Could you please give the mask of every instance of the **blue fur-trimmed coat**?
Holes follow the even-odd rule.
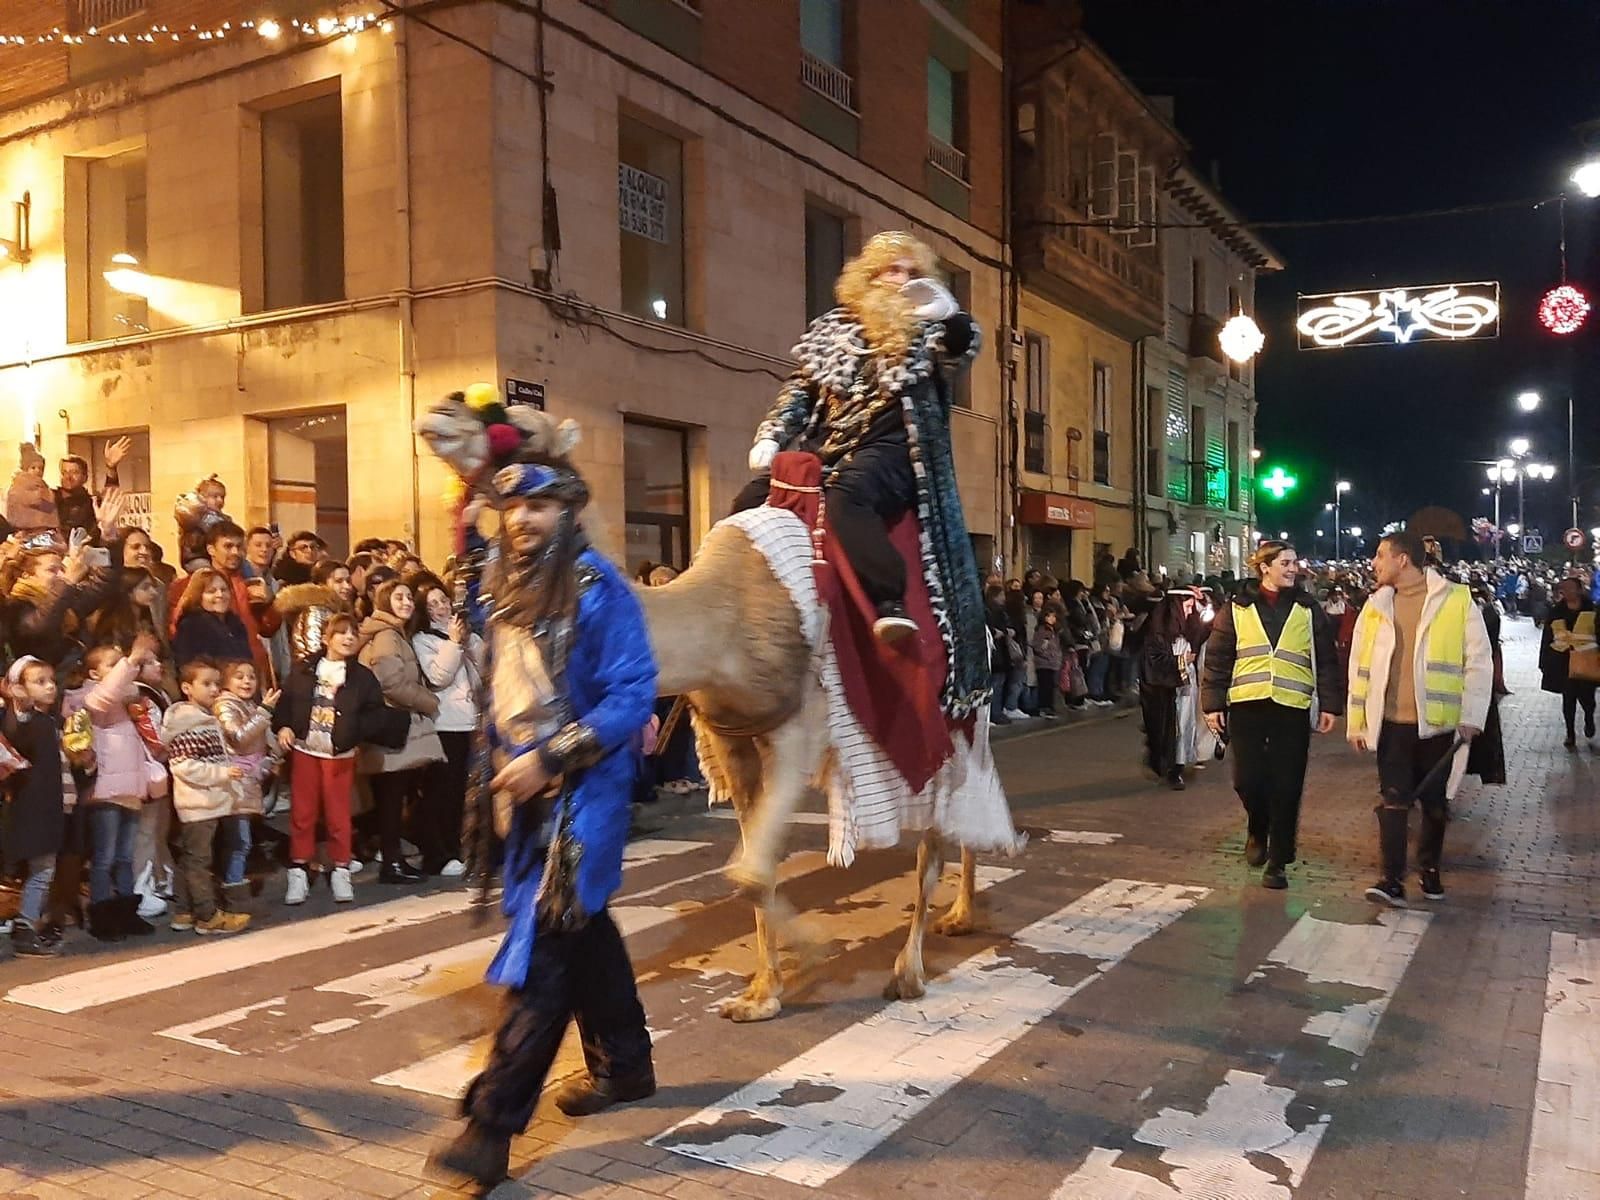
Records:
[[[960,720],[989,701],[990,672],[980,580],[958,491],[950,432],[951,384],[956,372],[969,366],[981,347],[981,329],[967,313],[920,325],[903,360],[880,370],[881,388],[869,388],[862,374],[870,354],[861,326],[845,309],[837,308],[816,318],[793,351],[799,363],[756,433],[757,440],[770,439],[782,445],[819,443],[827,471],[846,459],[887,402],[901,406],[916,484],[923,573],[949,665],[940,703],[948,715]]]
[[[583,851],[577,874],[577,897],[585,911],[600,912],[621,884],[623,851],[631,821],[630,799],[642,745],[642,731],[652,715],[656,695],[657,673],[642,608],[630,585],[610,562],[589,548],[577,560],[591,580],[581,591],[565,679],[576,720],[592,728],[598,740],[602,757],[579,772],[569,800],[573,807],[573,832]],[[519,805],[505,849],[502,908],[511,926],[486,975],[489,983],[515,988],[524,987],[536,933],[535,904],[545,859],[534,817],[537,805]],[[480,610],[474,623],[487,626],[491,656],[495,624]]]

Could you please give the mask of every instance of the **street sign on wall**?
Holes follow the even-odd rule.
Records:
[[[1569,550],[1576,551],[1582,549],[1586,541],[1586,536],[1582,530],[1577,528],[1570,528],[1563,534],[1563,543]]]
[[[1301,350],[1336,349],[1354,346],[1406,344],[1414,342],[1471,340],[1498,337],[1500,309],[1499,284],[1493,280],[1298,296],[1296,326]]]
[[[1544,549],[1544,540],[1542,534],[1534,533],[1524,534],[1521,540],[1522,549],[1525,554],[1542,554]]]
[[[545,407],[545,384],[521,380],[508,377],[505,382],[505,401],[508,406],[527,405],[543,411]]]

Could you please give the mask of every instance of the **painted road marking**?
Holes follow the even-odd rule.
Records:
[[[1289,1121],[1290,1105],[1299,1099],[1298,1110],[1316,1107],[1320,1090],[1344,1081],[1302,1080],[1292,1087],[1269,1083],[1267,1075],[1230,1068],[1197,1113],[1164,1106],[1132,1135],[1135,1142],[1160,1148],[1159,1161],[1169,1168],[1163,1180],[1144,1168],[1119,1167],[1120,1150],[1099,1147],[1054,1191],[1052,1200],[1212,1200],[1219,1196],[1288,1200],[1301,1183],[1331,1119],[1324,1111],[1295,1128]],[[1268,956],[1268,969],[1251,974],[1251,982],[1277,968],[1300,975],[1310,984],[1336,984],[1372,992],[1367,998],[1313,1012],[1299,1031],[1352,1058],[1346,1068],[1353,1070],[1366,1049],[1432,918],[1424,912],[1382,912],[1374,924],[1348,925],[1303,915]],[[1256,1047],[1251,1060],[1295,1061],[1289,1047]]]
[[[1047,843],[1085,845],[1110,845],[1122,839],[1122,833],[1080,830],[1046,830],[1044,839]]]
[[[1033,953],[1061,958],[1043,968],[1017,963],[1006,947],[986,949],[935,980],[922,1000],[892,1004],[650,1140],[651,1144],[696,1159],[809,1187],[822,1187],[892,1136],[932,1103],[1121,961],[1138,945],[1178,919],[1208,893],[1206,888],[1111,880],[1015,935],[1011,943]]]
[[[63,1014],[154,993],[223,974],[402,930],[468,910],[479,893],[473,887],[438,894],[408,897],[246,933],[224,939],[205,939],[158,953],[70,973],[9,990],[6,1001]],[[703,842],[645,839],[628,846],[624,859],[637,867],[708,846]]]
[[[1600,1195],[1600,938],[1581,938],[1569,933],[1552,932],[1525,1191],[1525,1200],[1563,1200]]]
[[[829,903],[846,909],[844,917],[813,916],[818,932],[837,934],[837,955],[850,952],[872,940],[907,929],[906,906],[911,902],[914,880],[899,875]],[[486,1062],[493,1035],[486,1035],[444,1050],[405,1067],[375,1077],[371,1082],[449,1099],[459,1099]],[[743,984],[757,963],[752,931],[670,964],[672,970],[694,972],[710,984],[705,996],[711,1005]],[[790,857],[780,868],[780,884],[827,867],[824,853],[808,852]],[[1017,870],[979,865],[975,877],[975,890],[982,892],[1021,873]],[[623,924],[624,909],[613,910],[625,934],[636,931]],[[664,908],[670,918],[684,914]]]

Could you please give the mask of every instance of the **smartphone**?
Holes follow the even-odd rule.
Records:
[[[91,568],[108,568],[111,564],[111,558],[109,550],[103,547],[89,547],[85,553],[84,560]]]

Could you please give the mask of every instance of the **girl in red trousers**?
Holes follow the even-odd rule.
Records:
[[[295,667],[284,686],[272,720],[282,750],[289,756],[291,793],[290,858],[285,903],[293,905],[305,902],[309,888],[308,866],[315,853],[315,832],[319,813],[327,830],[331,889],[336,902],[353,900],[349,868],[351,857],[351,795],[355,780],[356,752],[361,744],[403,745],[410,725],[409,714],[387,708],[376,676],[356,659],[359,642],[354,618],[340,613],[327,618],[320,652]]]

